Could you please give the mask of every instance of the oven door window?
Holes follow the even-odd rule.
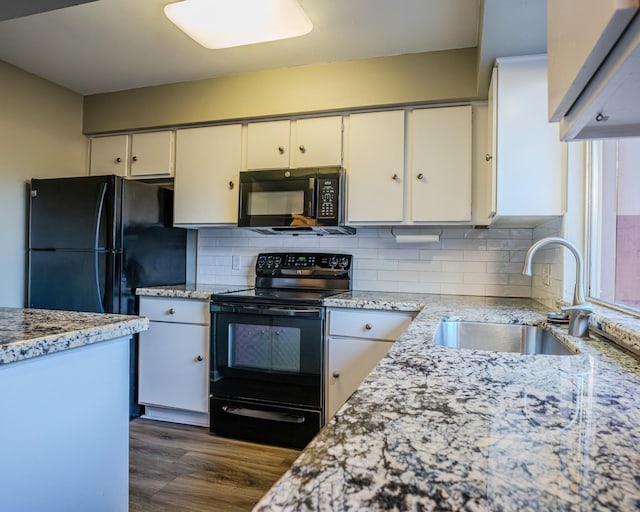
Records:
[[[217,398],[237,398],[316,407],[320,407],[322,382],[322,342],[323,330],[321,318],[311,318],[230,312],[216,312],[214,316],[211,379],[211,394]]]
[[[228,362],[228,367],[261,371],[299,373],[301,368],[300,364],[301,348],[301,329],[294,327],[232,323],[228,327],[228,341],[229,345]]]

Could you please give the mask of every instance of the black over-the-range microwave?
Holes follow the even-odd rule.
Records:
[[[354,234],[356,229],[344,225],[344,209],[345,169],[340,167],[324,167],[319,168],[240,171],[238,227],[247,228],[266,234]]]

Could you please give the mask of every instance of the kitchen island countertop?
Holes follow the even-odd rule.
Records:
[[[578,349],[580,354],[564,357],[448,349],[432,343],[439,319],[546,325],[545,309],[533,300],[366,292],[353,292],[325,300],[325,306],[408,310],[419,305],[422,311],[344,406],[307,447],[292,467],[255,507],[254,511],[364,510],[638,510],[640,503],[640,360],[600,337],[582,339],[568,336],[565,329],[550,326],[564,342]]]
[[[11,363],[112,339],[131,335],[148,329],[148,322],[146,318],[136,316],[33,309],[11,308],[2,307],[0,311],[0,365]]]

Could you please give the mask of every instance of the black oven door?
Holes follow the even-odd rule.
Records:
[[[276,227],[307,226],[315,224],[315,194],[316,174],[297,170],[289,171],[243,171],[240,176],[240,183],[238,227]],[[290,175],[285,178],[285,172]]]
[[[210,391],[213,398],[244,400],[304,408],[321,409],[322,399],[322,363],[323,309],[318,307],[303,307],[212,304],[212,362],[210,384]]]

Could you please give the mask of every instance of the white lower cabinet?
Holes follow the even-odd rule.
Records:
[[[371,310],[334,309],[329,308],[327,316],[328,321],[325,374],[325,419],[327,423],[359,386],[414,318],[415,313]]]
[[[149,330],[139,334],[139,403],[145,406],[145,418],[199,425],[208,425],[208,392],[209,305],[208,301],[185,299],[171,299],[155,297],[140,297],[140,315],[149,317],[150,323]]]

